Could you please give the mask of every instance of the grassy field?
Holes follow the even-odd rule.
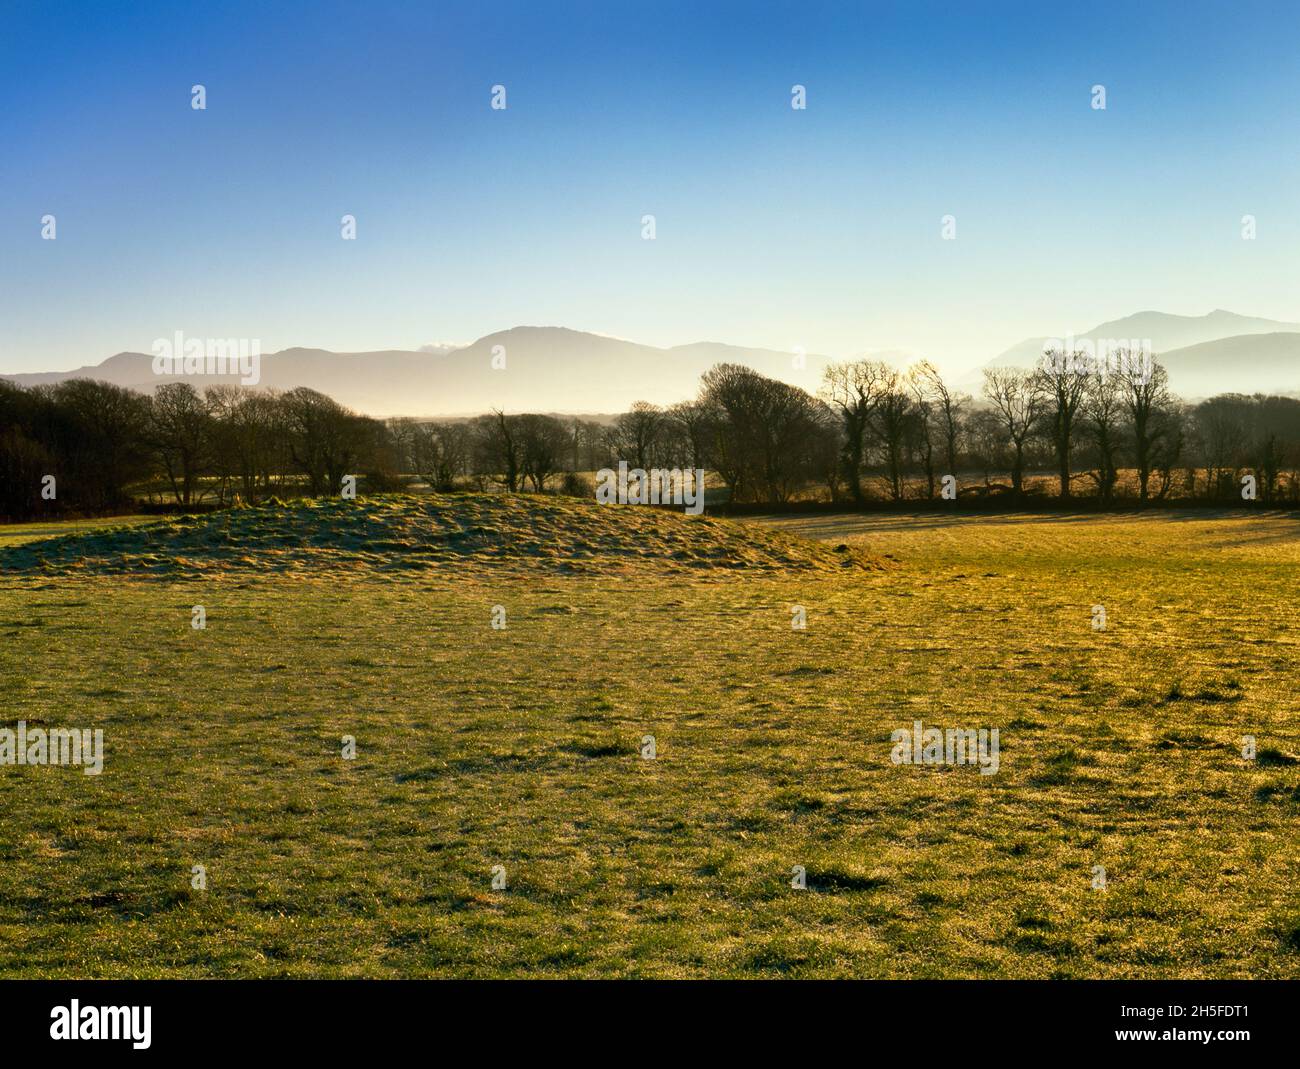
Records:
[[[0,540],[0,721],[105,729],[103,775],[66,768],[0,766],[0,976],[461,976],[1300,977],[1300,724],[1297,694],[1299,524],[1290,516],[814,517],[712,528],[635,509],[604,509],[585,531],[589,567],[571,570],[573,545],[511,554],[525,510],[457,525],[496,532],[448,542],[429,567],[381,567],[429,534],[416,515],[381,553],[368,526],[347,553],[310,554],[319,526],[294,545],[260,536],[255,509],[237,523],[238,553],[216,527],[93,531],[82,556],[7,532]],[[1001,770],[892,764],[890,732],[918,720],[937,727],[1000,728]],[[172,575],[149,540],[186,545],[189,564]],[[191,629],[193,605],[206,607],[206,630]],[[1242,759],[1242,736],[1257,738],[1257,759]],[[807,629],[792,629],[792,605],[805,607]],[[1107,629],[1093,630],[1093,605],[1105,605]],[[206,890],[191,887],[193,865],[206,867]],[[342,759],[342,736],[356,737],[356,759]],[[791,887],[793,866],[806,868],[807,889]],[[808,549],[771,531],[823,541]]]
[[[157,517],[137,516],[128,516],[103,519],[89,519],[72,522],[43,522],[0,525],[0,551],[29,543],[67,536],[71,533],[80,535],[99,532],[151,522]]]

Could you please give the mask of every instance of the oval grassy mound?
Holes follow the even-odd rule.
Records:
[[[0,551],[0,572],[41,574],[74,572],[180,576],[227,571],[281,572],[338,569],[399,572],[474,566],[531,572],[598,573],[642,567],[695,572],[753,570],[761,572],[879,570],[883,562],[848,547],[837,549],[755,525],[641,506],[604,506],[582,499],[500,494],[450,494],[446,495],[384,495],[354,500],[306,499],[237,508],[31,542]]]

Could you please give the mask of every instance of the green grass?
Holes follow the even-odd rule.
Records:
[[[415,572],[319,562],[279,572],[234,564],[190,578],[124,576],[93,568],[13,574],[0,553],[0,719],[104,728],[107,758],[99,778],[68,768],[0,768],[0,976],[1300,976],[1300,730],[1296,699],[1300,530],[1289,516],[971,517],[891,516],[777,520],[775,526],[899,562],[888,569],[663,569],[651,553],[583,573],[455,558]],[[892,765],[889,733],[917,719],[936,726],[1001,728],[1001,771]],[[722,538],[768,563],[768,527],[734,524]],[[190,889],[192,865],[207,866],[207,891]],[[1260,759],[1241,759],[1243,734],[1256,736]],[[1106,605],[1108,630],[1091,630],[1093,604]],[[190,629],[192,605],[207,607],[207,630]],[[807,630],[791,630],[792,604],[807,608]],[[341,736],[356,736],[357,760],[340,758]],[[794,865],[806,867],[808,890],[790,888]],[[489,626],[496,604],[507,608],[507,630]],[[639,756],[645,734],[657,738],[656,760]],[[494,865],[505,866],[506,890],[491,889]],[[1107,891],[1091,889],[1097,864],[1106,867]]]
[[[176,578],[226,574],[234,571],[323,574],[445,570],[452,566],[477,570],[603,574],[647,564],[670,570],[744,569],[749,572],[832,571],[881,568],[883,562],[856,552],[841,552],[767,530],[649,508],[623,509],[600,507],[584,499],[497,494],[382,495],[359,500],[303,499],[125,525],[75,525],[66,534],[51,525],[36,528],[43,540],[20,535],[0,544],[0,570],[21,574],[115,573]]]
[[[145,516],[128,516],[86,520],[41,522],[0,525],[0,551],[33,542],[75,535],[88,535],[155,522],[152,518]]]

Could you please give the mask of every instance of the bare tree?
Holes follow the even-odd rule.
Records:
[[[682,466],[694,469],[703,467],[707,445],[707,409],[699,401],[685,401],[670,406],[666,412],[666,422],[670,439],[673,443],[674,461]]]
[[[734,364],[717,364],[702,376],[699,402],[707,441],[706,455],[709,462],[729,488],[733,500],[744,501],[757,492],[757,476],[754,459],[760,450],[763,433],[761,425],[762,409],[763,377],[749,368]]]
[[[1076,417],[1087,388],[1089,368],[1086,363],[1086,353],[1076,352],[1068,355],[1060,350],[1052,350],[1045,353],[1035,374],[1036,388],[1044,399],[1043,419],[1057,460],[1059,479],[1059,494],[1063,499],[1071,496],[1071,455]]]
[[[1159,487],[1155,493],[1156,500],[1164,500],[1172,487],[1174,470],[1184,456],[1189,434],[1189,416],[1186,406],[1170,398],[1169,402],[1156,409],[1154,418],[1156,425],[1150,457],[1152,473],[1159,476]],[[1189,493],[1194,494],[1195,480],[1189,485]]]
[[[419,476],[433,491],[446,492],[454,489],[457,477],[464,474],[467,465],[469,450],[469,430],[465,423],[422,422],[409,419],[390,420],[389,428],[401,455],[404,468]]]
[[[867,360],[831,364],[824,370],[821,395],[839,418],[842,430],[844,475],[854,502],[860,505],[864,499],[861,482],[870,418],[879,400],[881,390],[880,377],[886,365]]]
[[[1173,426],[1170,420],[1161,416],[1174,404],[1168,388],[1168,374],[1163,366],[1151,360],[1139,360],[1129,349],[1115,353],[1119,369],[1117,373],[1123,385],[1133,440],[1134,457],[1139,481],[1139,500],[1144,503],[1149,499],[1149,483],[1156,455],[1160,450],[1161,436]]]
[[[950,391],[939,372],[929,361],[925,359],[912,369],[911,376],[919,385],[929,400],[935,416],[943,446],[947,473],[957,477],[959,445],[963,422],[971,400],[966,394],[955,395]]]
[[[540,493],[544,491],[548,478],[564,469],[565,459],[569,451],[570,442],[568,430],[560,420],[550,415],[526,414],[518,417],[521,452],[521,474],[533,484],[534,492]]]
[[[787,502],[814,474],[814,459],[818,454],[817,438],[824,426],[825,408],[802,390],[739,365],[719,363],[703,376],[701,404],[708,431],[707,459],[731,490],[733,501]]]
[[[307,476],[311,494],[338,493],[344,475],[354,473],[351,469],[363,460],[374,456],[382,428],[378,422],[359,415],[325,395],[306,387],[297,387],[284,395],[281,401],[290,443],[290,454],[294,462]]]
[[[277,395],[267,391],[254,391],[231,385],[210,386],[205,392],[205,402],[214,424],[214,442],[221,472],[236,478],[244,500],[255,501],[260,488],[269,490],[271,471],[282,470],[284,459],[284,430]]]
[[[1082,413],[1085,433],[1091,445],[1097,469],[1092,475],[1098,486],[1098,497],[1103,504],[1112,500],[1118,476],[1117,457],[1121,447],[1121,436],[1124,413],[1124,385],[1117,375],[1098,369],[1090,373]]]
[[[915,415],[912,399],[907,392],[901,374],[895,369],[882,363],[876,365],[875,379],[876,387],[875,402],[868,414],[867,423],[870,436],[879,450],[893,500],[901,501],[904,495],[903,472],[903,453],[905,440]]]
[[[991,490],[991,472],[1000,471],[1010,467],[1010,458],[1002,421],[997,411],[989,406],[973,409],[965,422],[965,430],[968,440],[968,447],[973,459],[983,473],[985,491]]]
[[[1006,442],[1011,446],[1011,475],[1013,493],[1018,497],[1023,495],[1024,458],[1026,446],[1040,419],[1044,408],[1044,400],[1035,373],[1013,368],[993,368],[984,370],[984,392],[999,419]]]
[[[1248,434],[1240,413],[1230,397],[1219,397],[1203,403],[1196,410],[1196,430],[1203,462],[1207,472],[1208,492],[1210,497],[1231,497],[1235,495],[1236,476],[1243,464]]]
[[[935,439],[937,435],[937,423],[936,398],[927,374],[922,367],[938,376],[930,364],[924,362],[908,370],[905,380],[911,395],[913,412],[914,447],[926,480],[928,498],[933,499],[935,495]]]
[[[506,416],[501,410],[494,410],[492,414],[478,417],[474,422],[477,471],[497,478],[508,492],[515,493],[520,489],[523,461],[523,449],[518,416]]]
[[[69,488],[71,499],[84,508],[107,509],[123,503],[127,498],[126,488],[128,484],[147,475],[151,466],[145,436],[148,424],[149,406],[147,399],[139,393],[108,383],[86,379],[72,379],[53,385],[48,395],[54,410],[62,415],[53,422],[60,428],[55,443],[70,469],[78,472],[78,480]]]
[[[647,470],[655,464],[657,452],[666,421],[665,413],[656,405],[638,400],[629,411],[617,417],[611,432],[611,444],[615,452],[621,459],[625,459],[635,468]]]
[[[177,502],[183,505],[194,504],[199,475],[208,458],[210,442],[210,417],[204,402],[189,382],[165,383],[155,391],[150,404],[149,434],[154,450],[166,474]]]

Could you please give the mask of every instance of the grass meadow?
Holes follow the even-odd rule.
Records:
[[[652,552],[601,567],[603,539],[626,538],[627,509],[609,509],[586,536],[592,568],[504,566],[481,548],[416,569],[385,570],[296,551],[293,567],[251,568],[236,553],[182,574],[34,563],[20,555],[54,533],[103,538],[123,525],[36,525],[0,531],[0,721],[105,729],[103,775],[56,767],[0,767],[0,976],[1247,977],[1300,977],[1300,728],[1298,683],[1300,523],[1293,515],[821,516],[733,522],[717,567],[670,567]],[[934,727],[1000,728],[1001,768],[893,765],[889,733],[917,720]],[[782,567],[784,538],[816,540],[815,567]],[[822,567],[842,546],[881,567]],[[510,546],[514,532],[479,522],[480,538]],[[767,567],[735,560],[751,538]],[[192,606],[205,606],[206,629],[191,628]],[[1107,628],[1093,630],[1093,605],[1105,605]],[[342,758],[342,736],[356,738],[356,759]],[[806,629],[792,628],[792,605],[805,608]],[[1258,740],[1255,760],[1242,759],[1245,735]],[[807,888],[791,887],[793,866],[805,867]],[[206,890],[192,887],[193,865],[206,869]]]

